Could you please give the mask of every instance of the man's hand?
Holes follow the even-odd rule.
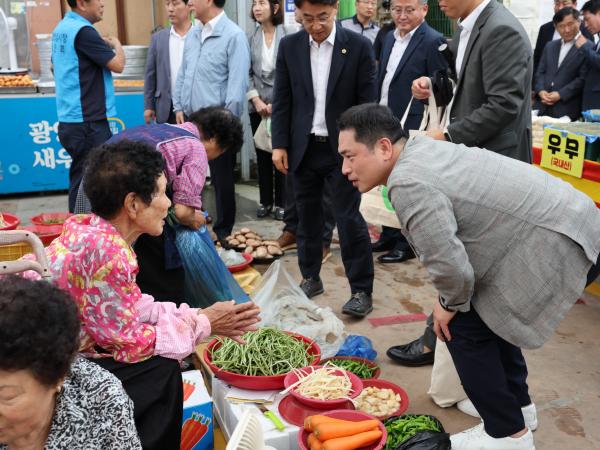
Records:
[[[177,219],[181,224],[190,228],[197,231],[200,227],[206,223],[206,219],[204,215],[201,211],[196,210],[192,207],[186,205],[180,204],[174,204],[174,212]]]
[[[155,111],[151,109],[147,109],[145,110],[144,111],[144,119],[146,124],[149,124],[155,121],[156,119]]]
[[[279,148],[273,150],[272,156],[272,160],[277,170],[284,174],[288,174],[288,157],[287,150]]]
[[[588,41],[585,36],[582,35],[582,34],[578,34],[580,35],[576,38],[575,43],[576,48],[580,48],[582,46]]]
[[[428,130],[426,133],[427,136],[432,138],[432,139],[444,141],[446,140],[444,135],[444,131],[441,129],[437,128],[437,129]]]
[[[548,94],[548,99],[550,103],[552,105],[560,101],[560,97],[561,99],[559,92],[555,91],[552,92]]]
[[[550,100],[549,94],[547,91],[543,90],[541,90],[538,94],[542,103],[547,105],[551,105]]]
[[[252,98],[252,101],[257,113],[262,117],[268,117],[270,114],[268,105],[261,99],[257,96]]]
[[[260,320],[258,316],[260,310],[254,303],[250,302],[242,303],[237,306],[233,300],[228,302],[217,302],[205,309],[198,310],[198,314],[202,314],[206,316],[210,322],[211,326],[211,333],[217,335],[229,337],[240,343],[245,343],[240,338],[246,331],[254,331],[258,328],[255,326]]]
[[[428,98],[431,94],[431,90],[429,89],[430,83],[428,77],[420,77],[412,82],[411,90],[414,97],[419,100],[423,100]]]
[[[449,323],[454,317],[457,313],[454,311],[446,311],[441,305],[438,300],[434,305],[433,316],[433,323],[434,331],[436,335],[440,340],[445,341],[451,341],[451,335],[448,327]]]
[[[176,117],[176,122],[177,124],[181,124],[185,123],[185,117],[183,111],[178,111],[175,113]]]

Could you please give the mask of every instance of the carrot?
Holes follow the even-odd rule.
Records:
[[[322,443],[315,437],[313,433],[312,433],[310,434],[309,434],[307,442],[309,446],[310,450],[322,450]]]
[[[312,415],[305,418],[304,425],[304,429],[310,432],[314,431],[315,426],[321,423],[355,423],[350,421],[333,418],[328,416],[320,415]]]
[[[342,437],[326,440],[323,444],[322,450],[354,450],[371,444],[382,438],[382,433],[379,428],[376,430],[368,431],[349,436]]]
[[[317,438],[323,442],[330,439],[355,435],[359,433],[369,431],[379,426],[380,421],[372,419],[374,420],[367,420],[355,422],[339,423],[322,423],[314,427],[314,433]]]

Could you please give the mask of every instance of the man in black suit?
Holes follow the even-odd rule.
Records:
[[[438,49],[441,44],[446,42],[441,33],[434,30],[424,21],[428,10],[427,0],[391,0],[391,14],[396,26],[395,30],[385,35],[378,73],[379,103],[390,108],[395,116],[399,119],[403,116],[411,98],[411,85],[413,80],[423,76],[433,77],[436,71],[447,68],[447,63]],[[379,240],[372,245],[373,252],[389,250],[389,252],[378,257],[380,263],[399,263],[415,258],[414,253],[399,229],[384,226]],[[414,100],[407,115],[405,129],[419,129],[423,114],[423,103]]]
[[[539,62],[542,56],[543,51],[547,43],[553,40],[560,39],[560,35],[556,29],[553,21],[549,21],[541,26],[539,30],[534,51],[533,59],[534,65],[534,74],[538,73],[537,72]],[[577,8],[577,0],[554,0],[554,15],[561,9],[566,7]],[[593,40],[591,35],[581,23],[580,27],[581,33],[587,38]]]
[[[544,49],[535,78],[536,103],[534,108],[539,110],[540,115],[548,116],[557,118],[565,116],[569,116],[571,120],[577,120],[581,115],[582,93],[587,71],[587,65],[583,56],[575,46],[575,39],[579,32],[579,11],[569,6],[558,11],[552,19],[562,39],[549,42]]]
[[[293,178],[299,223],[297,233],[299,264],[303,279],[300,285],[309,299],[325,291],[320,276],[322,254],[323,214],[321,206],[324,183],[328,183],[333,193],[333,206],[340,239],[342,258],[352,295],[342,309],[343,313],[363,318],[372,311],[373,262],[367,225],[359,212],[360,193],[341,173],[342,159],[338,153],[338,130],[336,121],[343,111],[354,105],[375,101],[376,95],[376,72],[374,56],[369,40],[336,24],[337,0],[295,0],[296,7],[300,9],[304,29],[281,40],[277,59],[272,120],[273,161],[277,169],[284,173],[290,172]]]
[[[576,41],[575,45],[584,58],[589,69],[586,76],[583,90],[582,111],[586,111],[592,109],[600,109],[600,39],[596,42],[583,36],[579,36]],[[582,13],[584,17],[584,24],[587,30],[593,35],[600,34],[600,0],[589,0],[582,6]]]

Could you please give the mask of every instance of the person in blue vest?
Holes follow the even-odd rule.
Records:
[[[69,212],[74,211],[76,197],[83,174],[86,157],[91,149],[105,142],[112,136],[107,119],[116,115],[114,91],[111,72],[122,73],[125,65],[125,57],[123,49],[118,39],[114,37],[102,38],[93,25],[103,19],[104,0],[66,0],[71,9],[55,29],[52,36],[52,59],[56,89],[57,114],[59,123],[58,136],[62,145],[72,158],[69,174]]]

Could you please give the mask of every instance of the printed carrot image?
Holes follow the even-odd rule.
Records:
[[[192,382],[184,380],[183,383],[183,401],[185,402],[192,394],[195,390],[195,384]]]
[[[207,432],[210,424],[211,419],[206,417],[199,413],[194,412],[191,417],[186,420],[183,425],[181,439],[180,450],[192,450],[197,443],[202,439]]]

